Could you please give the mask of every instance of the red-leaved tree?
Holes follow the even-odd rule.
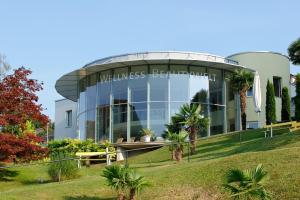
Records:
[[[39,142],[42,142],[42,138],[39,137],[34,134],[30,133],[19,136],[14,135],[6,133],[1,133],[0,136],[0,162],[13,162],[17,163],[24,162],[28,162],[34,160],[39,160],[46,157],[48,154],[48,148],[40,146]]]
[[[38,104],[38,97],[35,93],[43,89],[43,84],[34,79],[30,79],[28,76],[32,73],[32,71],[23,67],[14,70],[14,74],[5,76],[0,83],[0,125],[7,131],[14,133],[19,133],[20,130],[24,130],[25,126],[26,120],[30,120],[42,127],[46,125],[49,120],[47,116],[41,113],[43,109],[41,104]]]

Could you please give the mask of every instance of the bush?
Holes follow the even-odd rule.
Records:
[[[49,164],[48,173],[52,180],[55,181],[61,181],[71,179],[78,177],[78,171],[77,162],[78,161],[74,160],[74,155],[70,154],[66,152],[61,151],[61,152],[52,153],[50,157],[51,159],[51,163]]]
[[[9,162],[27,162],[35,160],[39,160],[44,158],[47,157],[48,153],[48,148],[43,147],[38,144],[43,141],[42,138],[39,137],[34,134],[30,133],[19,136],[11,135],[13,134],[4,133],[0,133],[0,161]]]
[[[92,139],[88,139],[84,141],[82,141],[78,139],[65,139],[63,140],[57,140],[49,142],[48,147],[50,150],[50,152],[53,152],[66,151],[70,153],[83,152],[100,152],[105,151],[105,148],[103,148],[96,144],[94,142]]]
[[[283,87],[282,90],[282,100],[281,117],[281,121],[285,122],[290,121],[291,121],[290,106],[290,97],[288,92],[288,88],[287,87]]]
[[[275,96],[274,87],[272,83],[268,80],[267,84],[266,97],[266,108],[265,106],[266,112],[266,124],[268,125],[272,123],[276,123],[276,107]]]

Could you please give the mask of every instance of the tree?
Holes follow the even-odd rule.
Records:
[[[185,104],[181,106],[179,113],[175,114],[174,119],[174,121],[176,121],[183,125],[183,128],[189,132],[189,140],[191,145],[190,150],[191,154],[194,154],[196,149],[197,134],[200,129],[206,129],[208,125],[208,118],[204,117],[201,113],[201,105],[199,104]]]
[[[144,177],[137,174],[135,170],[131,168],[127,165],[125,166],[117,165],[113,165],[111,166],[107,166],[103,171],[103,172],[102,176],[106,178],[106,181],[108,185],[109,186],[117,191],[118,193],[119,200],[125,200],[127,191],[129,190],[129,192],[130,200],[134,200],[137,193],[139,193],[141,190],[149,185],[148,181],[146,181]]]
[[[6,73],[10,68],[10,66],[8,62],[6,61],[6,57],[4,55],[0,54],[0,80],[4,77]]]
[[[291,121],[290,106],[290,98],[289,94],[288,89],[287,87],[283,87],[282,90],[282,98],[281,115],[281,121],[285,122],[290,121]]]
[[[295,119],[298,121],[300,121],[300,73],[296,75],[296,96],[294,97],[295,109]]]
[[[226,177],[226,183],[224,184],[224,188],[227,189],[231,193],[231,197],[234,199],[259,199],[266,200],[271,199],[271,194],[265,189],[264,184],[266,182],[267,178],[267,172],[263,170],[263,168],[261,164],[260,164],[253,170],[247,170],[243,171],[239,169],[232,169],[227,172]]]
[[[246,112],[246,92],[252,87],[254,79],[254,76],[252,72],[249,72],[243,69],[238,69],[229,75],[228,79],[230,82],[230,84],[234,92],[239,93],[240,99],[240,108],[241,112],[242,128],[244,130],[246,130],[246,123],[247,119]]]
[[[4,127],[4,131],[8,131],[12,133],[19,134],[24,130],[26,125],[26,121],[29,120],[36,124],[40,124],[40,126],[45,126],[49,120],[47,116],[41,113],[43,109],[42,105],[38,104],[38,98],[35,92],[41,91],[43,83],[40,83],[36,80],[28,78],[32,71],[22,67],[15,70],[13,74],[5,76],[0,83],[0,126]]]
[[[272,83],[268,80],[266,90],[266,108],[265,106],[266,114],[266,124],[268,125],[272,123],[276,123],[276,107],[275,96],[274,87]]]
[[[188,133],[185,131],[183,130],[178,133],[178,134],[176,133],[168,132],[166,136],[166,140],[167,139],[171,141],[170,150],[172,153],[172,158],[174,161],[174,159],[178,162],[180,162],[182,160],[183,154],[184,146],[186,142],[187,136],[188,138]]]
[[[290,60],[294,65],[299,65],[300,63],[300,38],[298,38],[298,39],[291,43],[289,47],[288,48],[288,52]]]

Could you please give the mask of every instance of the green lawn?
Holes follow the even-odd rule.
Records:
[[[187,160],[187,155],[182,163],[178,164],[170,160],[170,154],[167,148],[163,148],[138,156],[129,159],[130,165],[134,167],[151,182],[151,187],[147,188],[139,197],[139,199],[228,199],[227,195],[223,190],[221,186],[224,180],[224,174],[227,169],[234,167],[238,167],[243,169],[255,167],[258,163],[262,163],[269,174],[269,181],[266,187],[272,192],[275,199],[300,199],[300,132],[292,134],[285,133],[277,134],[273,139],[267,139],[263,138],[263,133],[256,131],[247,131],[242,134],[242,143],[239,142],[239,134],[231,134],[213,137],[199,141],[196,155],[191,156],[189,163]],[[0,199],[57,199],[72,200],[85,199],[89,200],[116,199],[116,194],[105,185],[105,180],[100,176],[103,166],[99,164],[86,168],[80,170],[81,177],[76,179],[59,183],[51,183],[46,172],[46,166],[33,166],[20,168],[15,171],[11,170],[7,177],[0,176]]]

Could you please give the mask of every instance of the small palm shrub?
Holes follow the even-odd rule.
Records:
[[[251,170],[245,170],[243,171],[239,169],[231,169],[227,172],[226,177],[226,183],[224,184],[224,188],[230,192],[233,199],[246,199],[244,200],[252,199],[256,199],[267,200],[271,199],[271,194],[265,189],[264,185],[267,179],[267,172],[263,170],[263,168],[261,164],[259,164],[255,169]]]
[[[60,182],[61,181],[71,179],[78,177],[78,172],[77,161],[75,160],[73,155],[69,153],[60,151],[62,152],[56,152],[51,154],[50,157],[51,161],[48,167],[48,173],[52,180]]]
[[[125,200],[126,198],[126,194],[130,193],[129,194],[129,198],[130,200],[134,200],[137,194],[143,189],[148,186],[149,186],[149,184],[145,179],[143,176],[138,175],[134,169],[129,167],[127,164],[127,166],[117,165],[110,165],[112,166],[107,166],[103,171],[103,172],[102,176],[106,178],[106,181],[108,185],[109,186],[113,189],[117,191],[119,200]]]
[[[175,133],[167,132],[166,137],[166,139],[170,140],[171,142],[170,148],[169,149],[172,153],[172,158],[174,161],[174,159],[178,162],[180,162],[182,160],[184,147],[186,144],[186,140],[189,134],[186,131],[182,130],[178,133],[179,134]]]

